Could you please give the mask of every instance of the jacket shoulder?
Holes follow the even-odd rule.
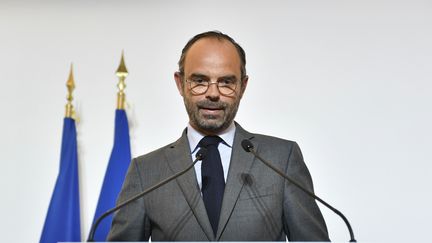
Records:
[[[295,141],[269,135],[267,135],[256,133],[251,133],[252,136],[251,136],[249,140],[253,143],[255,143],[260,146],[259,147],[263,148],[267,148],[273,151],[284,150],[290,150],[294,147],[298,147],[298,145]]]
[[[260,134],[253,134],[254,139],[261,142],[265,143],[274,144],[291,145],[296,143],[295,141],[289,140],[282,138],[268,135]]]
[[[143,155],[141,155],[133,159],[134,162],[138,167],[143,168],[143,166],[147,167],[145,168],[154,167],[152,168],[161,166],[161,162],[163,161],[167,161],[167,156],[166,158],[168,151],[169,151],[176,148],[182,148],[186,147],[187,139],[184,133],[179,139],[171,143],[152,151]]]

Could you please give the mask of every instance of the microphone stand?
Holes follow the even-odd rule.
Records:
[[[250,152],[262,162],[278,174],[294,185],[313,198],[317,200],[332,211],[341,217],[345,223],[348,229],[350,234],[350,238],[351,238],[349,242],[357,242],[354,237],[354,234],[350,224],[347,218],[338,210],[313,193],[311,192],[289,177],[283,172],[267,161],[260,156],[255,152],[253,144],[248,140],[246,139],[241,142],[243,148],[246,152]]]
[[[98,226],[103,219],[114,212],[136,200],[142,197],[152,191],[156,189],[178,177],[184,174],[190,169],[199,161],[203,159],[206,155],[207,151],[205,148],[201,148],[196,154],[196,158],[191,165],[190,165],[183,170],[163,180],[131,198],[119,204],[115,207],[111,209],[110,209],[104,213],[99,217],[97,219],[92,226],[88,237],[87,242],[94,242],[94,238],[95,232]]]

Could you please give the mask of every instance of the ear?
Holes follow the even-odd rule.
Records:
[[[183,88],[184,86],[181,73],[180,72],[176,72],[174,73],[174,77],[176,84],[177,88],[181,96],[184,96],[184,91],[183,93],[184,89]]]
[[[248,82],[248,78],[250,78],[246,75],[243,79],[241,83],[241,87],[240,98],[242,97],[246,89]]]

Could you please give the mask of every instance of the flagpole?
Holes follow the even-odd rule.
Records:
[[[90,232],[88,241],[106,241],[110,228],[112,220],[112,215],[101,221],[97,229],[94,223],[98,222],[98,218],[111,208],[115,207],[116,200],[119,194],[131,160],[130,144],[129,129],[127,115],[125,109],[125,93],[124,91],[126,87],[125,80],[128,75],[128,71],[125,65],[123,50],[122,52],[120,63],[116,72],[115,73],[119,80],[118,84],[117,103],[115,114],[114,143],[110,158],[107,167],[104,178],[93,221],[93,225]]]
[[[79,178],[76,128],[74,119],[75,115],[72,103],[73,99],[73,92],[75,85],[73,76],[72,65],[66,85],[68,90],[67,99],[67,103],[65,107],[65,117],[63,120],[63,129],[61,149],[59,171],[51,198],[41,235],[40,243],[75,242],[81,241],[80,203],[79,196]]]
[[[73,118],[74,114],[74,109],[72,104],[73,98],[73,91],[75,88],[75,83],[73,73],[73,65],[71,62],[69,77],[66,83],[66,86],[68,90],[67,99],[67,103],[65,109],[65,118]]]
[[[118,68],[116,72],[116,75],[119,79],[117,86],[119,90],[117,94],[117,109],[122,110],[126,109],[125,108],[125,95],[124,90],[126,87],[125,80],[128,75],[128,71],[125,65],[124,58],[124,51],[122,51],[121,60]]]

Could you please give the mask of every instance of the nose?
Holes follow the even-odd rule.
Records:
[[[218,87],[218,82],[216,81],[211,81],[213,82],[209,82],[209,86],[207,91],[206,93],[206,97],[211,100],[218,100],[220,97],[220,93]]]

